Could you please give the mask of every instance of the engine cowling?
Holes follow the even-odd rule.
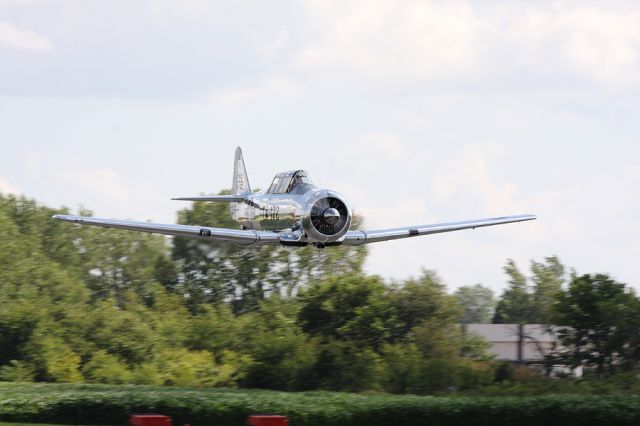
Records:
[[[307,212],[303,221],[304,231],[311,242],[329,243],[341,240],[349,229],[351,222],[351,211],[348,205],[340,195],[331,191],[324,193],[312,198],[308,203],[307,208]]]

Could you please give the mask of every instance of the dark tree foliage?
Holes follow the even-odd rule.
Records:
[[[562,330],[560,334],[562,340],[568,349],[564,354],[573,366],[586,365],[595,367],[597,372],[602,375],[610,375],[621,369],[632,369],[637,367],[640,353],[640,303],[633,290],[627,288],[625,284],[617,282],[606,275],[586,275],[573,277],[566,292],[560,294],[556,308],[556,323],[567,327]]]
[[[394,326],[395,318],[392,306],[389,300],[387,289],[381,279],[375,276],[369,277],[358,274],[344,276],[332,276],[300,293],[301,308],[298,317],[302,330],[312,336],[350,341],[377,349],[391,337],[391,332]]]

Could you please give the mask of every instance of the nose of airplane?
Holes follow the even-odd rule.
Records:
[[[323,218],[328,224],[332,225],[336,223],[340,218],[340,214],[337,209],[333,208],[327,208],[323,213]]]

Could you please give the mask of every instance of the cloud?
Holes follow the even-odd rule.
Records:
[[[259,98],[286,97],[292,98],[297,96],[300,91],[299,87],[294,80],[285,77],[269,76],[252,86],[242,87],[233,87],[225,88],[215,91],[208,96],[207,100],[215,105],[232,108],[239,107],[243,107],[256,102]]]
[[[535,3],[524,12],[514,7],[505,12],[513,23],[498,33],[514,47],[520,47],[520,52],[516,57],[522,66],[533,66],[539,69],[549,71],[559,68],[599,82],[617,85],[637,82],[636,75],[639,67],[640,37],[640,11],[636,9],[628,10],[590,5],[570,5],[566,2],[559,2],[547,7]]]
[[[127,185],[117,173],[108,169],[95,170],[75,169],[62,172],[60,177],[65,184],[78,189],[83,192],[87,191],[93,194],[100,194],[100,197],[108,198],[114,201],[125,201],[130,194]]]
[[[389,201],[383,198],[382,203],[380,199],[362,205],[362,211],[357,212],[362,214],[366,229],[382,229],[403,226],[433,223],[437,220],[434,216],[430,215],[425,199],[417,197],[409,197],[398,200]]]
[[[0,45],[11,48],[21,50],[48,51],[52,50],[54,46],[52,42],[46,38],[32,31],[19,28],[9,22],[4,21],[0,21]]]
[[[50,2],[52,0],[0,0],[0,6],[11,5],[29,5],[33,4]]]
[[[213,103],[225,107],[234,107],[243,106],[254,101],[258,93],[256,89],[252,88],[229,88],[213,93],[209,98]]]
[[[278,57],[278,55],[286,49],[289,44],[291,36],[289,31],[286,26],[281,26],[271,38],[272,39],[265,42],[260,41],[259,46],[259,50],[267,59],[274,60]]]
[[[500,172],[511,158],[511,152],[500,145],[475,144],[467,146],[442,163],[434,172],[433,202],[437,205],[446,205],[448,210],[486,212],[492,215],[531,213],[538,214],[538,220],[527,224],[497,227],[489,232],[464,233],[448,236],[445,242],[439,242],[443,250],[467,257],[474,251],[483,257],[485,262],[495,264],[508,257],[515,257],[523,262],[528,259],[557,253],[570,265],[584,272],[614,272],[632,277],[634,273],[627,260],[638,254],[640,231],[636,218],[640,200],[636,190],[640,182],[640,168],[634,165],[596,168],[576,179],[543,180],[535,185],[528,184],[526,190],[520,186],[521,181],[499,180]],[[456,274],[454,266],[436,253],[430,257],[444,272]],[[391,253],[384,254],[398,257],[398,263],[407,261]],[[474,268],[481,268],[481,263],[474,260]],[[464,244],[470,244],[467,251]]]
[[[0,193],[7,194],[21,195],[21,191],[19,190],[10,183],[7,179],[1,178],[0,179]]]
[[[307,3],[311,18],[321,29],[322,35],[319,40],[308,44],[293,60],[295,66],[304,70],[346,68],[377,78],[395,78],[401,76],[430,76],[453,72],[466,71],[474,66],[477,61],[479,22],[469,4],[465,2],[446,3],[415,0],[399,2],[387,1],[366,2],[365,1],[311,1]]]
[[[38,178],[41,176],[43,169],[42,162],[42,158],[41,154],[37,151],[32,150],[28,150],[25,155],[24,165],[24,169],[27,175],[34,178]]]
[[[640,182],[640,170],[636,167],[626,167],[606,174],[600,173],[583,177],[580,182],[570,181],[546,196],[541,196],[540,209],[542,215],[546,216],[548,237],[578,244],[602,244],[603,247],[613,241],[619,246],[636,242],[640,237],[640,226],[637,220],[637,213],[640,208],[640,195],[636,192]],[[599,226],[599,224],[613,224],[610,226]]]
[[[309,16],[319,35],[309,41],[291,60],[295,68],[305,71],[336,71],[339,77],[356,78],[360,82],[398,86],[410,83],[434,81],[442,84],[447,81],[472,83],[489,80],[495,82],[496,72],[520,81],[523,74],[549,84],[549,75],[560,77],[578,77],[587,81],[617,86],[637,84],[640,71],[640,9],[614,6],[610,3],[590,4],[568,1],[535,3],[511,2],[449,2],[414,0],[399,2],[384,0],[366,2],[309,0],[307,4]]]
[[[434,194],[440,203],[447,204],[461,194],[466,194],[467,201],[470,193],[478,209],[486,211],[490,214],[498,214],[521,213],[522,207],[518,199],[518,191],[515,184],[508,182],[495,182],[491,174],[492,169],[499,166],[494,163],[501,160],[502,152],[501,146],[496,144],[485,144],[483,145],[471,145],[464,148],[451,159],[440,164],[434,171]]]
[[[353,159],[368,158],[381,160],[390,157],[395,158],[405,153],[405,149],[403,144],[395,134],[388,132],[368,132],[353,143],[347,145],[341,149],[341,156],[346,157],[348,161],[352,161]]]
[[[172,223],[174,215],[175,203],[170,200],[170,195],[162,185],[139,180],[123,175],[109,168],[104,168],[93,170],[81,168],[77,168],[61,172],[55,177],[56,183],[65,191],[61,198],[67,200],[68,205],[84,205],[89,207],[95,212],[96,216],[102,216],[122,218],[131,218],[137,220],[151,219],[157,222]]]

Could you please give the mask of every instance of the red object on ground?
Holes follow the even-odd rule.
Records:
[[[172,421],[171,417],[163,415],[157,414],[132,414],[129,419],[129,424],[135,426],[172,426]]]
[[[248,417],[247,424],[251,426],[289,426],[289,421],[286,416],[274,415],[253,415]]]

